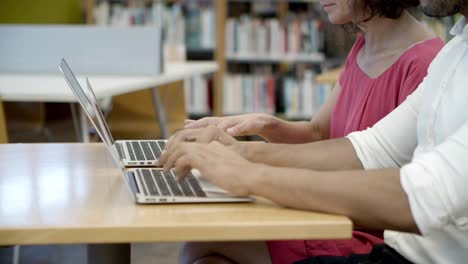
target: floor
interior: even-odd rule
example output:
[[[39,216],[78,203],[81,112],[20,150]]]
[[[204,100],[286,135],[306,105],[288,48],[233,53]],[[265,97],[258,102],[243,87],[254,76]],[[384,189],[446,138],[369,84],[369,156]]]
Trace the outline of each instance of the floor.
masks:
[[[22,246],[20,250],[21,254],[19,264],[86,264],[86,245],[51,245],[49,246]],[[179,244],[171,243],[163,243],[159,244],[132,244],[131,255],[131,264],[172,264],[177,263],[177,257]],[[8,264],[12,263],[13,248],[0,248],[0,264]]]
[[[21,251],[20,264],[86,264],[86,249],[85,245],[51,245],[49,246],[22,246]],[[74,131],[73,124],[70,119],[47,120],[46,130],[30,131],[21,131],[9,130],[9,141],[13,143],[48,142],[76,142],[76,137]],[[172,264],[177,263],[177,258],[179,247],[179,243],[160,243],[156,244],[132,244],[131,264]],[[12,263],[12,248],[4,248],[0,247],[0,264],[8,263]]]

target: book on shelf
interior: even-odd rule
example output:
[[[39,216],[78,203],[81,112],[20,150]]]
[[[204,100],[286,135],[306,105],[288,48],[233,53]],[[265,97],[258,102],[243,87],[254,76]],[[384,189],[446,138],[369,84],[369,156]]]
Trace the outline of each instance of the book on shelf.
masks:
[[[209,79],[203,76],[197,76],[193,78],[184,81],[185,96],[185,100],[187,112],[193,115],[198,115],[200,116],[205,115],[209,115],[211,112],[211,100],[212,80]]]
[[[196,1],[189,1],[188,3],[185,21],[186,26],[187,48],[193,50],[214,49],[215,45],[216,24],[215,19],[215,15],[213,7],[208,5],[203,5],[199,6]]]
[[[331,91],[333,85],[327,84],[320,84],[315,81],[316,75],[312,70],[307,70],[303,72],[303,77],[299,79],[291,77],[285,77],[283,84],[283,99],[284,111],[287,118],[292,119],[310,119],[320,108],[324,103]]]
[[[229,74],[224,77],[224,95],[223,110],[225,115],[232,115],[246,113],[268,113],[273,114],[275,113],[276,81],[275,77],[270,74]]]
[[[251,10],[256,14],[269,14],[276,13],[277,9],[277,2],[273,1],[268,1],[263,0],[265,1],[251,1],[252,6]]]
[[[248,113],[266,113],[270,114],[281,113],[285,113],[286,117],[292,119],[310,119],[318,110],[323,104],[331,91],[332,85],[320,84],[315,81],[316,75],[314,71],[310,69],[303,71],[300,77],[273,75],[271,69],[267,66],[259,66],[251,73],[234,73],[228,74],[224,77],[223,110],[225,115],[232,115]]]
[[[315,54],[319,53],[323,46],[324,39],[321,22],[317,19],[311,18],[306,15],[290,13],[282,22],[276,18],[267,18],[265,19],[248,15],[243,15],[238,18],[229,18],[226,23],[226,52],[228,57],[232,57],[246,55],[273,55],[271,56],[298,54]]]
[[[157,0],[149,1],[136,0],[132,1],[109,1],[104,0],[99,2],[94,9],[94,17],[97,25],[110,26],[129,26],[133,25],[156,26],[164,28],[166,38],[166,42],[169,47],[184,46],[189,50],[194,49],[213,49],[216,44],[216,34],[215,11],[210,1],[195,1],[175,2],[169,5],[162,1]]]

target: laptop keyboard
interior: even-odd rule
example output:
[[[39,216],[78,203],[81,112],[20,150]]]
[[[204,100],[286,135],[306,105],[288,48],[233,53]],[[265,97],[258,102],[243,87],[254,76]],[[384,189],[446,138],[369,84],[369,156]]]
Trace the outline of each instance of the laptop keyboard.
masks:
[[[130,158],[132,161],[136,160],[135,157],[134,151],[132,149],[130,142],[126,142],[126,146],[130,156]]]
[[[125,157],[123,148],[121,144],[115,144],[116,146],[117,151],[120,159],[124,159],[124,157]]]
[[[138,177],[138,181],[144,185],[142,189],[144,194],[150,196],[173,196],[196,197],[206,197],[206,193],[202,189],[197,179],[190,172],[184,180],[177,182],[173,171],[167,173],[162,170],[152,169],[136,169],[136,177]]]
[[[134,141],[128,142],[127,140],[126,144],[129,155],[130,160],[135,161],[156,160],[160,157],[161,153],[167,143],[163,141]]]
[[[135,155],[138,161],[139,160],[146,160],[145,156],[144,155],[140,144],[138,143],[140,142],[131,142],[131,144],[133,148]]]
[[[147,159],[151,160],[155,160],[155,158],[151,150],[151,148],[148,142],[141,142],[141,144],[144,154],[145,155]]]

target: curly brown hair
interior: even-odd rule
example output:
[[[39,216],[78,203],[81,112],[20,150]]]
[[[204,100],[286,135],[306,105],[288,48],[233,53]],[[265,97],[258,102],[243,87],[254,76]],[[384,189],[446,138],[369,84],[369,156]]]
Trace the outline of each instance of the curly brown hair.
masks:
[[[354,0],[354,7],[359,6],[361,10],[365,10],[368,15],[362,22],[366,22],[370,20],[376,16],[393,19],[399,19],[403,13],[403,11],[407,9],[412,7],[416,7],[420,4],[420,0]]]

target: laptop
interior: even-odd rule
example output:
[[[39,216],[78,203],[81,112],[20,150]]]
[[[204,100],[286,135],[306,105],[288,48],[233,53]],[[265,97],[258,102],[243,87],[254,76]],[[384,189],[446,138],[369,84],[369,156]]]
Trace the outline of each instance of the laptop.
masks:
[[[89,82],[87,82],[87,89],[83,90],[75,78],[71,78],[74,76],[66,62],[63,60],[60,66],[61,71],[75,95],[79,100],[85,102],[85,106],[81,105],[90,118],[94,119],[92,123],[93,123],[100,137],[104,140],[104,138],[111,144],[112,152],[125,167],[139,166],[140,167],[152,167],[156,166],[161,153],[165,146],[166,142],[165,140],[122,140],[114,141],[111,134],[106,121],[98,104]],[[93,106],[97,106],[95,110]],[[86,109],[83,107],[89,107]]]
[[[204,180],[198,171],[192,170],[183,181],[177,181],[174,170],[165,173],[161,168],[148,167],[149,163],[147,162],[150,158],[154,165],[166,142],[162,140],[144,141],[140,140],[126,141],[114,141],[103,114],[98,104],[94,93],[88,79],[86,79],[86,90],[82,88],[72,71],[63,58],[60,65],[60,71],[78,100],[83,110],[96,130],[99,136],[106,146],[113,159],[119,168],[119,172],[128,186],[130,191],[133,195],[135,202],[141,204],[178,203],[202,203],[237,202],[251,202],[255,200],[251,197],[236,197],[231,195],[224,190]],[[124,162],[125,157],[129,158],[128,162]],[[134,166],[128,166],[129,162],[136,162],[129,164]]]

